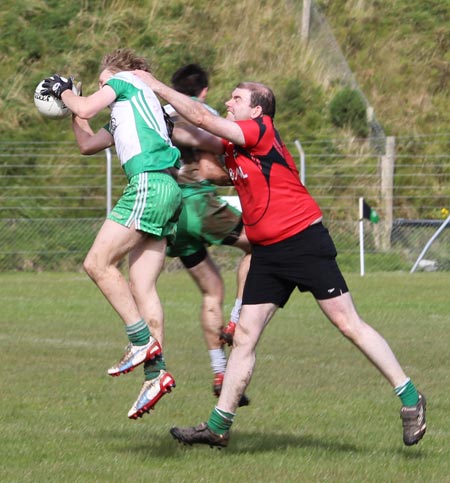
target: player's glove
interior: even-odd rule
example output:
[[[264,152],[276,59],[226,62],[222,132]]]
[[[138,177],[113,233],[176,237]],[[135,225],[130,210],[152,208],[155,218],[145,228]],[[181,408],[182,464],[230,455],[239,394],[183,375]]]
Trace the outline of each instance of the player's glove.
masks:
[[[73,80],[72,76],[67,79],[57,74],[50,77],[45,79],[42,85],[41,94],[44,95],[51,95],[58,99],[61,99],[61,96],[64,91],[69,89],[72,90],[73,84]]]

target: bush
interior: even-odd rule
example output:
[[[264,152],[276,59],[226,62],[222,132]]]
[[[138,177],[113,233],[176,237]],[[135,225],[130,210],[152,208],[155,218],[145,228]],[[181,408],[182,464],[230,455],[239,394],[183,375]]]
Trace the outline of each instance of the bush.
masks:
[[[366,110],[365,104],[358,91],[349,88],[345,88],[336,94],[330,103],[329,109],[330,109],[331,120],[336,127],[349,127],[358,137],[366,137],[368,134],[368,130]]]

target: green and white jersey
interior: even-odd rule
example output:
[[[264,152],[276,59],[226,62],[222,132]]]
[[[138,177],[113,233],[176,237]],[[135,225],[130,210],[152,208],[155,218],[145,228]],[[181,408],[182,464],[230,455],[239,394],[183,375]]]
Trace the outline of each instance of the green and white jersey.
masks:
[[[150,171],[160,171],[174,166],[179,167],[180,152],[170,141],[161,105],[158,99],[152,90],[136,76],[129,72],[124,71],[116,74],[106,82],[116,93],[116,100],[110,105],[111,111],[110,123],[106,128],[113,135],[117,154],[128,179],[140,173]]]

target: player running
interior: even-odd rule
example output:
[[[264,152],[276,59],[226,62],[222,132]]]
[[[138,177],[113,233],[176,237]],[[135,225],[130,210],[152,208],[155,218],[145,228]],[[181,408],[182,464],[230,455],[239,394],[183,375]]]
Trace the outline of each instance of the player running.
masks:
[[[193,124],[223,139],[217,146],[217,152],[225,153],[225,161],[231,178],[239,194],[247,236],[252,244],[252,259],[244,289],[242,309],[226,371],[221,395],[207,422],[193,427],[171,429],[171,434],[178,440],[187,444],[204,444],[221,447],[227,446],[239,399],[250,382],[256,361],[255,350],[263,331],[277,310],[285,305],[294,289],[311,292],[320,308],[337,329],[356,346],[390,383],[403,404],[400,413],[403,425],[403,440],[406,445],[417,444],[426,432],[425,414],[426,406],[425,397],[419,393],[410,378],[406,375],[385,339],[359,316],[345,281],[336,262],[336,249],[327,229],[323,226],[321,210],[299,179],[297,167],[274,126],[275,98],[271,89],[261,83],[247,82],[238,84],[227,103],[228,119],[214,116],[196,102],[172,89],[145,72],[139,72],[139,76],[157,93]]]

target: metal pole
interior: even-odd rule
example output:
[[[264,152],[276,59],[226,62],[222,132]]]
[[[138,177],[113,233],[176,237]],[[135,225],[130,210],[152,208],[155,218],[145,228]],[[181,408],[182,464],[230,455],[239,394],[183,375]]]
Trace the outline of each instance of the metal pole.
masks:
[[[299,140],[295,140],[295,142],[294,143],[299,153],[300,157],[300,179],[303,185],[306,185],[306,181],[305,162],[305,154],[301,144]]]
[[[413,273],[424,256],[433,242],[450,222],[450,217],[449,215],[440,227],[430,239],[427,243],[416,261],[411,270],[410,273]]]
[[[110,148],[105,148],[106,162],[106,217],[110,214],[112,207],[112,153]]]
[[[364,253],[364,225],[363,210],[363,206],[364,198],[360,196],[359,201],[359,226],[360,248],[360,276],[364,276],[365,272]]]

